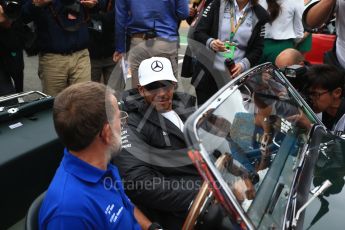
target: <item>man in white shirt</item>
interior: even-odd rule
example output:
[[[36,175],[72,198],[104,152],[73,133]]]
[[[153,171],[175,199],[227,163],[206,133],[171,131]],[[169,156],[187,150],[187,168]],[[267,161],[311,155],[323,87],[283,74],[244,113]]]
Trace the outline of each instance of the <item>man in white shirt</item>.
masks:
[[[195,98],[185,94],[174,92],[177,80],[174,76],[171,63],[168,58],[158,57],[153,57],[142,61],[138,69],[138,77],[139,83],[137,89],[132,89],[123,96],[123,110],[129,113],[128,126],[122,131],[122,152],[114,160],[119,167],[120,173],[123,177],[126,193],[136,205],[143,209],[142,211],[153,220],[160,223],[166,229],[181,229],[189,207],[201,184],[201,179],[196,169],[187,155],[188,150],[183,133],[184,122],[195,109]]]
[[[303,16],[303,20],[305,27],[312,29],[313,28],[317,28],[321,26],[325,23],[331,18],[333,14],[335,14],[336,20],[336,27],[337,37],[335,47],[335,55],[338,63],[327,63],[330,64],[340,65],[342,70],[345,70],[345,35],[344,31],[345,27],[345,19],[344,15],[345,11],[345,1],[341,0],[313,0],[307,5],[304,11]]]

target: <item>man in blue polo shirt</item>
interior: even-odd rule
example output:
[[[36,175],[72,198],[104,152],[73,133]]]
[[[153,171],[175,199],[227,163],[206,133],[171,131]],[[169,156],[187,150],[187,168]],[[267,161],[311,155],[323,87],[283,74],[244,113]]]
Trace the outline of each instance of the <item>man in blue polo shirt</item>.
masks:
[[[156,229],[158,224],[152,224],[131,202],[125,194],[117,168],[109,163],[111,153],[118,153],[121,146],[120,129],[121,129],[120,120],[127,114],[120,111],[112,91],[102,84],[93,82],[89,82],[73,85],[62,91],[55,99],[53,113],[54,123],[57,134],[66,147],[62,161],[49,187],[39,213],[39,229],[46,229]]]

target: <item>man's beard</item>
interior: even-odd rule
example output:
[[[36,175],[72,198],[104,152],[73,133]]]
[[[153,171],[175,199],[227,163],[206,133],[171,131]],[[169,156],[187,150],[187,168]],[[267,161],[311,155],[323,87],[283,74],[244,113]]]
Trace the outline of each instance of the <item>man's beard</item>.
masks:
[[[115,157],[121,152],[122,146],[121,140],[121,136],[120,132],[113,132],[112,142],[110,146],[108,147],[107,154],[108,154],[109,160]]]

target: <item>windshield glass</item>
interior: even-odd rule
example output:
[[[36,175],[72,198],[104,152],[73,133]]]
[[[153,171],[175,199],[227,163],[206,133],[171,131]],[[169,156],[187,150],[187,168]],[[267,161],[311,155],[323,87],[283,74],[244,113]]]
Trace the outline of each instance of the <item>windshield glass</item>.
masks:
[[[249,218],[255,227],[262,225],[280,227],[283,221],[285,209],[294,176],[294,172],[296,168],[310,129],[314,121],[304,106],[293,97],[293,91],[287,87],[276,69],[269,65],[261,68],[257,68],[242,82],[225,90],[208,108],[197,122],[197,133],[200,143],[201,154],[213,165],[212,170],[220,186],[221,192],[226,195],[229,190],[235,202]],[[221,166],[216,167],[215,162],[223,156]]]

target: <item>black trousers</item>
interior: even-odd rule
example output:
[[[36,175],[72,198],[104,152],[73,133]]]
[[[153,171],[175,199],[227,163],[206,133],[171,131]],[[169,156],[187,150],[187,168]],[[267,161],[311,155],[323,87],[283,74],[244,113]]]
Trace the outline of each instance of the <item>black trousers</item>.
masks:
[[[23,75],[24,68],[23,53],[21,49],[20,51],[14,52],[0,57],[0,94],[4,95],[17,92],[18,93],[23,91],[23,83],[24,73]]]
[[[217,84],[212,74],[210,73],[208,69],[204,67],[199,63],[197,63],[193,72],[192,81],[192,83],[195,88],[197,99],[197,103],[199,107],[203,104],[219,90],[219,86]],[[217,72],[215,75],[218,76]]]
[[[15,90],[10,77],[8,75],[3,69],[0,65],[0,96],[2,96],[10,94],[15,93]]]

